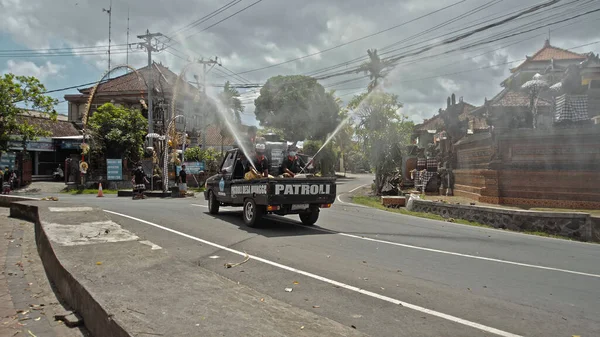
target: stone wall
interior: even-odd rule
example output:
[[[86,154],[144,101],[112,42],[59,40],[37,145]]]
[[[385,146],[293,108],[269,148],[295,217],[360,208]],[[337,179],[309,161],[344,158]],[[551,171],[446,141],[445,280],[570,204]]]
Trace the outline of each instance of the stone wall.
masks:
[[[407,205],[408,210],[419,212],[436,214],[446,218],[462,219],[476,222],[498,228],[520,231],[541,232],[564,236],[583,241],[590,241],[595,240],[600,243],[600,221],[593,222],[591,216],[586,213],[565,213],[510,210],[490,207],[448,204],[418,199],[412,196]]]
[[[488,203],[537,207],[548,207],[582,209],[600,209],[600,125],[569,129],[520,129],[507,131],[498,135],[493,141],[491,135],[479,134],[469,136],[455,144],[455,150],[457,154],[457,163],[455,173],[455,194]],[[495,146],[497,149],[496,158],[492,158]]]

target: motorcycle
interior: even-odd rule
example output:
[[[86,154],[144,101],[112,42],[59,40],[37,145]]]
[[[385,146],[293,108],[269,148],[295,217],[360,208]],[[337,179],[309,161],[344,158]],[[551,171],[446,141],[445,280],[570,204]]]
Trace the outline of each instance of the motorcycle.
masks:
[[[55,181],[60,181],[64,180],[64,172],[61,170],[55,170],[53,173],[53,177]]]

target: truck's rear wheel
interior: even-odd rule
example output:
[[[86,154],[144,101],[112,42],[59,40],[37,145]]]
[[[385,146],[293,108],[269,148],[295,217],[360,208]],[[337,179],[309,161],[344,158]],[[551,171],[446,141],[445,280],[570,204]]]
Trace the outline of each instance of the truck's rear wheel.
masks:
[[[256,204],[253,199],[247,199],[244,201],[243,214],[243,219],[245,224],[249,227],[256,227],[264,214],[264,207]]]
[[[217,200],[215,195],[214,195],[213,191],[209,191],[208,203],[209,213],[214,215],[218,214],[220,205],[218,200]]]
[[[299,214],[300,219],[303,224],[307,226],[311,226],[315,224],[317,222],[319,215],[319,210],[312,210],[311,212],[303,213]]]

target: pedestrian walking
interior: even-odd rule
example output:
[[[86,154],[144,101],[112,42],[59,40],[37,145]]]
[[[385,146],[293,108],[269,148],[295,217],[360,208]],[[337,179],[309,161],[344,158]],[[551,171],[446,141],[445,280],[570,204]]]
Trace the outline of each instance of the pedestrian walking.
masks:
[[[186,165],[182,165],[181,169],[179,173],[179,187],[180,195],[181,195],[185,196],[187,192],[187,178]]]
[[[143,194],[146,188],[145,184],[149,182],[148,181],[142,166],[138,164],[137,168],[134,172],[132,181],[133,187],[133,199],[144,199],[147,197]]]

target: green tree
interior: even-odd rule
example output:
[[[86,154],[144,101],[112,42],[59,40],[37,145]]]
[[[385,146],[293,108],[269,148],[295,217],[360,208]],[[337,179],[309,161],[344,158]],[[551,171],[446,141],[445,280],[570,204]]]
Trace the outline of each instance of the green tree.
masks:
[[[277,128],[271,127],[260,127],[262,128],[257,131],[257,136],[263,136],[271,133],[277,135],[282,139],[285,139],[285,134],[283,130]]]
[[[95,152],[103,154],[108,158],[127,158],[132,161],[137,161],[143,156],[143,150],[144,138],[147,132],[147,120],[142,115],[140,111],[116,106],[110,103],[106,103],[100,107],[91,117],[88,122],[88,128],[92,137],[92,148]]]
[[[205,165],[205,171],[209,173],[209,174],[217,172],[221,157],[218,151],[214,149],[210,148],[205,150],[198,147],[191,147],[186,149],[184,154],[187,161],[197,161],[201,162],[204,161]]]
[[[384,71],[390,66],[390,63],[386,61],[381,59],[378,54],[376,49],[368,49],[367,53],[369,57],[369,61],[364,63],[357,69],[357,73],[362,72],[369,75],[371,81],[368,85],[368,92],[372,91],[378,86],[380,82],[388,73]]]
[[[219,99],[224,106],[228,111],[234,123],[241,124],[241,113],[243,112],[244,108],[239,98],[241,94],[234,88],[232,88],[229,81],[227,81],[224,86],[223,92],[219,93]]]
[[[376,194],[380,195],[385,181],[392,174],[401,168],[402,156],[402,151],[410,142],[410,136],[415,123],[407,120],[405,116],[399,114],[399,109],[403,106],[398,100],[398,96],[380,91],[376,91],[355,96],[349,104],[349,108],[357,113],[360,121],[357,127],[357,134],[375,172],[375,178]]]
[[[18,136],[24,147],[27,142],[36,139],[37,137],[49,135],[49,132],[29,123],[25,119],[19,118],[19,114],[29,109],[40,112],[55,121],[57,114],[53,106],[57,104],[57,100],[43,94],[46,90],[43,84],[35,77],[19,76],[12,74],[5,74],[0,79],[0,153],[8,150],[8,142],[12,136]]]
[[[262,127],[282,129],[288,141],[302,141],[306,139],[323,139],[334,130],[339,122],[338,115],[339,108],[331,94],[326,92],[322,85],[318,83],[316,79],[307,76],[298,75],[280,76],[271,77],[261,89],[260,95],[255,101],[255,114]]]

